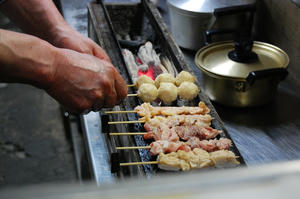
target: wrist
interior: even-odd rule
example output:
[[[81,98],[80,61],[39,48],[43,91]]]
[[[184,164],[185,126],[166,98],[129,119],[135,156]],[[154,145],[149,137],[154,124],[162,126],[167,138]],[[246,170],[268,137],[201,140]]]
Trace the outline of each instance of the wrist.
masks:
[[[57,48],[47,43],[45,46],[45,44],[41,44],[41,52],[36,52],[32,55],[36,57],[29,57],[33,59],[23,62],[23,64],[24,68],[21,69],[21,73],[17,74],[17,81],[23,83],[27,83],[32,85],[41,89],[47,90],[53,83],[56,69],[56,65],[55,61],[57,56]],[[21,65],[20,61],[24,60],[22,59],[21,59],[16,62],[16,65]]]
[[[46,43],[45,48],[47,48],[47,50],[45,53],[45,59],[41,57],[38,61],[37,60],[39,66],[37,70],[34,70],[34,75],[31,76],[33,83],[34,86],[47,90],[53,84],[56,70],[59,51],[59,49],[50,44],[45,42]]]
[[[57,47],[63,47],[62,45],[62,41],[64,38],[68,38],[68,36],[74,31],[67,23],[63,23],[55,26],[49,31],[50,33],[50,35],[48,41],[53,45]]]

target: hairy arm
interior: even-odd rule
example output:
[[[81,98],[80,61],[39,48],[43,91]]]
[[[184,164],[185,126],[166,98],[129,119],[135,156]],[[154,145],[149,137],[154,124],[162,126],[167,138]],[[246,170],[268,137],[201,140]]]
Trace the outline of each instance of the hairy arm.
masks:
[[[0,29],[0,82],[4,82],[27,83],[43,89],[47,92],[54,98],[70,110],[75,112],[80,113],[92,110],[97,111],[103,107],[112,107],[123,100],[127,94],[127,88],[126,84],[120,75],[111,63],[87,54],[83,54],[72,50],[58,48],[36,37],[20,33],[17,33]]]
[[[60,29],[67,28],[68,24],[66,23],[61,15],[51,0],[28,0],[24,1],[16,0],[7,0],[2,4],[0,8],[2,12],[6,15],[20,27],[25,32],[39,37],[52,43],[55,38],[55,33]]]
[[[51,76],[55,59],[55,47],[44,41],[32,36],[24,34],[3,30],[0,29],[0,82],[9,82],[28,83],[37,86],[41,88],[45,88],[51,81]]]
[[[104,60],[109,61],[109,58],[103,49],[91,40],[88,38],[83,36],[68,25],[51,0],[7,0],[0,6],[0,10],[19,26],[24,32],[34,35],[38,37],[47,41],[53,45],[57,47],[71,49],[79,52],[93,55],[99,58]]]

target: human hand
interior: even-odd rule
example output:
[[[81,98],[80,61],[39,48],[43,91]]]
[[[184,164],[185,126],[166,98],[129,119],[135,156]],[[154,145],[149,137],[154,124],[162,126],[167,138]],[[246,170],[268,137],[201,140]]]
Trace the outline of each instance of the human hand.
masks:
[[[51,42],[55,47],[70,49],[78,52],[92,55],[97,57],[100,59],[110,62],[110,58],[109,57],[103,49],[93,41],[90,39],[84,36],[78,32],[67,25],[58,28],[56,28],[55,33],[52,33],[54,36]]]
[[[112,107],[121,102],[127,95],[128,88],[121,76],[111,63],[104,60],[101,60],[93,56],[76,52],[68,49],[58,49],[52,74],[51,82],[46,90],[49,94],[63,105],[67,107],[70,111],[78,113],[86,113],[92,110],[94,111],[98,111],[102,108],[107,107]]]

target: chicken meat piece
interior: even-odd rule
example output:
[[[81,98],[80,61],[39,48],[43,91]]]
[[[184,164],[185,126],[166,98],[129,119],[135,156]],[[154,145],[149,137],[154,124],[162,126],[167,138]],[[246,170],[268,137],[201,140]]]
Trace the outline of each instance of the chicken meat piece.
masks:
[[[198,148],[200,148],[206,151],[211,152],[219,150],[225,150],[229,149],[232,145],[232,141],[230,139],[224,138],[209,140],[200,140],[200,139],[196,137],[192,137],[185,143],[191,147],[191,149]]]
[[[240,164],[238,160],[237,162],[238,155],[237,157],[232,151],[224,150],[221,150],[213,152],[210,153],[210,157],[215,163],[215,165],[217,168],[232,167],[236,165]]]
[[[144,139],[164,140],[168,141],[175,142],[179,141],[179,139],[178,135],[167,126],[163,124],[159,125],[148,126],[150,125],[146,123],[144,126],[144,127],[147,132],[144,136]]]
[[[172,127],[172,130],[183,140],[188,140],[193,137],[196,137],[200,139],[201,140],[214,138],[222,132],[222,131],[215,129],[212,128],[208,126],[203,126],[205,127],[194,125],[189,125],[187,126],[178,126]]]
[[[179,150],[188,151],[186,152],[191,151],[191,148],[183,142],[172,142],[161,140],[153,142],[150,145],[151,149],[150,150],[150,154],[153,155],[157,155],[161,153],[166,153],[175,152]]]

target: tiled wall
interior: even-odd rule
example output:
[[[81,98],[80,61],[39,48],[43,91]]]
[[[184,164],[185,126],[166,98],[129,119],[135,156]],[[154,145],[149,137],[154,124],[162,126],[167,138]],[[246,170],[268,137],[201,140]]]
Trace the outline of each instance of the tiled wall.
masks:
[[[259,6],[256,17],[257,24],[256,25],[257,40],[264,41],[275,45],[279,47],[285,51],[289,55],[290,59],[289,69],[288,69],[290,73],[288,79],[300,85],[300,8],[290,0],[258,0]]]

